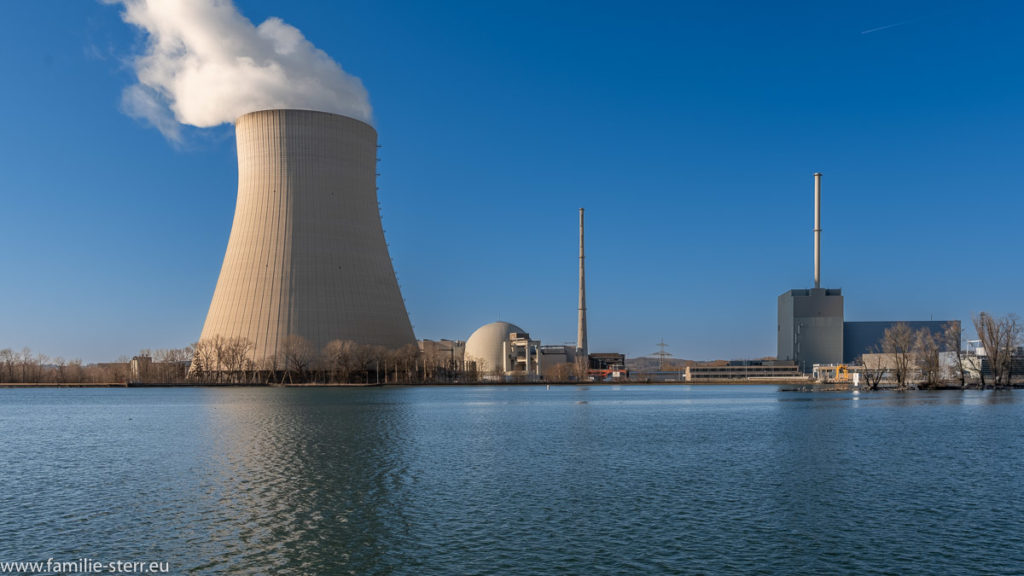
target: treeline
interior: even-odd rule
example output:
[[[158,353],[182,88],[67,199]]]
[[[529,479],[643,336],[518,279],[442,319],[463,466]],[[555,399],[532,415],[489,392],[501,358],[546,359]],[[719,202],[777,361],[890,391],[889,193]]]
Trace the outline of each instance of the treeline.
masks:
[[[915,331],[904,323],[896,323],[885,331],[882,339],[874,348],[873,353],[862,355],[861,360],[868,389],[877,390],[883,381],[892,383],[896,389],[921,388],[925,389],[943,387],[954,382],[962,388],[977,386],[981,389],[1010,387],[1014,382],[1014,378],[1024,376],[1024,356],[1021,349],[1022,324],[1016,314],[1010,314],[998,318],[983,312],[971,318],[985,354],[969,355],[963,350],[960,323],[951,322],[946,324],[941,333],[935,334],[925,328]],[[940,350],[950,351],[949,362],[943,363],[940,358]]]
[[[291,336],[284,341],[279,356],[258,361],[253,360],[254,345],[246,339],[216,337],[177,349],[155,350],[144,349],[134,357],[121,357],[115,362],[85,365],[79,358],[69,361],[33,353],[28,347],[19,352],[8,349],[0,350],[0,383],[91,384],[130,383],[153,384],[243,384],[256,385],[313,383],[336,384],[352,383],[373,384],[449,382],[476,375],[466,373],[451,359],[423,359],[416,344],[394,350],[379,346],[368,346],[349,341],[334,340],[318,352],[303,338]]]
[[[123,356],[115,362],[86,365],[79,359],[69,361],[33,353],[28,347],[19,352],[8,349],[0,350],[0,383],[55,384],[221,384],[244,385],[333,384],[397,384],[478,382],[481,374],[472,363],[467,367],[451,354],[424,355],[415,344],[398,349],[358,344],[347,340],[333,340],[318,351],[306,339],[291,335],[282,342],[278,356],[256,360],[254,343],[246,339],[216,336],[182,348],[157,350],[143,349],[134,357]]]
[[[0,383],[109,383],[126,381],[128,374],[128,361],[85,365],[80,359],[65,360],[61,357],[51,358],[44,354],[35,354],[27,347],[18,352],[9,348],[0,350]]]
[[[1020,372],[1018,368],[1021,358],[1021,338],[1024,325],[1016,314],[1010,314],[997,318],[983,312],[971,318],[982,346],[985,350],[987,360],[994,378],[992,384],[994,388],[1008,387],[1012,385],[1015,372]],[[986,387],[985,371],[981,369],[980,374],[981,378],[980,382],[982,390]]]
[[[305,339],[291,334],[281,343],[279,355],[254,361],[254,346],[248,339],[216,337],[200,341],[193,345],[191,367],[186,379],[191,382],[214,384],[287,384],[310,383],[338,384],[351,383],[374,384],[416,383],[437,376],[439,366],[429,366],[424,362],[416,345],[409,345],[399,349],[391,349],[381,346],[362,345],[348,340],[334,340],[318,351]]]

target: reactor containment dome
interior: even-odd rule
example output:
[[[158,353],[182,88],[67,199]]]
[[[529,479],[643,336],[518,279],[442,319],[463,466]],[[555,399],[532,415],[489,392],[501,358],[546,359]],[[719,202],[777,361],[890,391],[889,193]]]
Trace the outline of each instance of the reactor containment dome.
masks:
[[[509,351],[507,344],[513,334],[525,334],[524,330],[513,324],[499,321],[487,324],[475,330],[465,342],[465,363],[475,362],[478,370],[483,373],[502,371],[506,370],[509,363]]]
[[[334,339],[396,349],[416,342],[384,238],[376,194],[377,133],[371,125],[341,115],[303,110],[266,110],[245,114],[236,121],[238,168],[238,193],[234,219],[222,267],[200,340],[218,337],[247,339],[257,363],[279,360],[291,337],[301,337],[317,352]]]

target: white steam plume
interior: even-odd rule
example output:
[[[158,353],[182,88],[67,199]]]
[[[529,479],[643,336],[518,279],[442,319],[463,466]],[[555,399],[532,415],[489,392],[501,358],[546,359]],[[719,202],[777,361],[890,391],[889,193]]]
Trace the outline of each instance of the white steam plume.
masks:
[[[133,60],[139,83],[124,89],[122,105],[126,114],[148,120],[171,140],[180,141],[179,123],[205,127],[234,122],[241,115],[255,110],[293,108],[338,113],[370,123],[372,114],[367,92],[359,79],[344,72],[337,63],[307,40],[299,30],[277,18],[269,18],[257,27],[240,13],[230,0],[104,0],[124,6],[123,20],[146,31],[148,35],[147,51]]]

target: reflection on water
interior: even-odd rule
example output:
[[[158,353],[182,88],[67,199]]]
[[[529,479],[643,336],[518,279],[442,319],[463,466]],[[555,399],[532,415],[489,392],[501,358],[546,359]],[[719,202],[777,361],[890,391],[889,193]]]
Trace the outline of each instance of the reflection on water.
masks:
[[[0,462],[6,462],[0,493],[0,561],[90,558],[168,561],[175,573],[433,574],[642,573],[1012,573],[1024,564],[1018,541],[1024,520],[1019,469],[1024,469],[1024,402],[1019,392],[789,393],[770,387],[613,386],[571,387],[492,387],[353,389],[0,390]]]
[[[354,568],[358,572],[386,567],[390,562],[387,536],[402,528],[403,462],[396,458],[401,454],[403,410],[388,410],[373,418],[365,418],[366,411],[373,412],[375,403],[364,397],[352,398],[335,390],[309,390],[297,395],[287,390],[253,390],[247,399],[218,406],[220,456],[215,472],[225,494],[234,495],[227,503],[227,524],[238,531],[236,539],[213,537],[212,541],[228,540],[236,549],[218,555],[223,565],[216,566],[218,571],[233,568],[246,572],[290,568],[312,573],[337,573]],[[347,543],[346,547],[324,546],[331,543]]]

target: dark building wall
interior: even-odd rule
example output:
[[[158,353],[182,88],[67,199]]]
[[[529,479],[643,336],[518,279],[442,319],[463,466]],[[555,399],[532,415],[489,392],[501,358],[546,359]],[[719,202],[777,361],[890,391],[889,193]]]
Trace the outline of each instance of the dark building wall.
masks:
[[[856,361],[862,354],[880,351],[885,330],[901,321],[869,321],[867,322],[845,322],[843,326],[843,362],[850,363]],[[952,351],[950,347],[946,345],[942,336],[948,323],[953,322],[960,330],[960,321],[941,320],[939,321],[902,321],[913,331],[924,329],[929,330],[935,338],[941,352]],[[878,350],[873,349],[877,346]]]
[[[602,370],[625,366],[625,355],[618,353],[592,353],[588,355],[588,369]]]
[[[840,289],[823,289],[797,289],[781,294],[778,299],[778,360],[796,362],[802,372],[810,374],[814,364],[834,364],[842,361],[843,345],[843,297]]]

